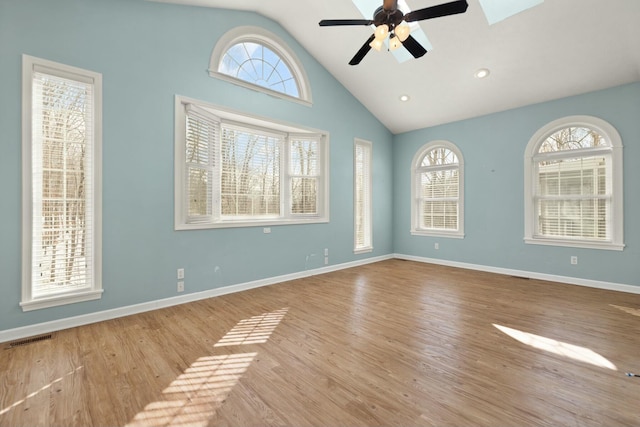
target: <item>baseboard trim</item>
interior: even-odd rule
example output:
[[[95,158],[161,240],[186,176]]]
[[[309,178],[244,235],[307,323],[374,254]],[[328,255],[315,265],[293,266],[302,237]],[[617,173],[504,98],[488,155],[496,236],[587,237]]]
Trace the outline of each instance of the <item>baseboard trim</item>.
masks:
[[[51,321],[0,331],[0,343],[11,341],[85,325],[177,305],[248,290],[292,280],[303,278],[373,263],[393,258],[393,254],[368,258],[356,261],[326,266],[319,268],[238,284],[213,289],[205,291],[190,293],[178,296],[131,305],[108,310]]]
[[[494,267],[482,265],[461,262],[415,256],[395,253],[393,257],[399,259],[440,265],[480,271],[528,278],[581,286],[628,293],[640,294],[640,286],[631,285],[577,278],[573,277],[554,275],[528,271]]]
[[[602,289],[636,294],[640,294],[640,286],[584,279],[511,269],[437,259],[396,253],[383,256],[374,257],[278,276],[183,295],[77,316],[0,331],[0,343],[16,340],[117,318],[200,300],[248,290],[284,282],[359,266],[395,258],[399,259],[501,274]]]

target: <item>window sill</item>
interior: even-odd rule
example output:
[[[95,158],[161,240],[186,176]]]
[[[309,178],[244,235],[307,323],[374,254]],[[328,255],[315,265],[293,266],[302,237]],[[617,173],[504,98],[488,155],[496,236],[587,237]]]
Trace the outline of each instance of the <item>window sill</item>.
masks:
[[[609,250],[622,251],[626,245],[620,243],[604,242],[595,242],[580,240],[565,240],[559,239],[537,238],[525,237],[524,240],[526,244],[542,245],[555,246],[592,249]]]
[[[98,290],[93,290],[80,292],[76,292],[71,294],[64,294],[44,297],[22,302],[19,304],[22,308],[23,312],[47,308],[81,302],[99,299],[101,298],[103,291],[102,289]]]
[[[321,217],[315,217],[312,218],[280,220],[276,219],[244,221],[226,221],[222,223],[208,223],[204,222],[200,223],[176,223],[174,227],[176,231],[190,230],[211,229],[231,228],[254,227],[289,225],[312,224],[325,223],[329,223],[329,218]]]
[[[461,239],[465,237],[464,233],[458,232],[452,232],[433,230],[411,230],[410,233],[415,236],[438,237]]]
[[[359,254],[370,253],[373,251],[373,247],[369,246],[371,247],[366,247],[354,249],[353,253],[355,254]]]

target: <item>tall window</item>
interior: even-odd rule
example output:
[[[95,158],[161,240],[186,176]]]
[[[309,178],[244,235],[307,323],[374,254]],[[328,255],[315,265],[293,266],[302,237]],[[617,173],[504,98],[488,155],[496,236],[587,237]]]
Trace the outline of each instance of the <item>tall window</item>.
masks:
[[[372,145],[370,142],[356,139],[354,145],[354,253],[372,252],[372,244]]]
[[[464,234],[463,207],[463,160],[460,152],[455,145],[447,141],[434,141],[423,146],[415,155],[413,161],[412,193],[413,197],[411,234],[422,235],[444,236],[462,238]]]
[[[179,97],[176,100],[176,217],[175,229],[209,228],[292,223],[328,222],[328,136],[321,132],[303,129],[229,112],[202,102]]]
[[[525,158],[525,242],[532,243],[623,250],[622,187],[622,145],[618,132],[609,124],[595,117],[576,116],[557,120],[540,129],[529,142]]]
[[[277,96],[298,101],[307,104],[311,103],[311,93],[304,69],[294,53],[284,42],[275,35],[261,28],[245,26],[236,28],[228,32],[218,41],[211,55],[209,70],[211,76],[227,80],[233,83]]]
[[[23,288],[21,305],[24,311],[99,298],[102,292],[101,279],[101,167],[101,74],[23,55]]]

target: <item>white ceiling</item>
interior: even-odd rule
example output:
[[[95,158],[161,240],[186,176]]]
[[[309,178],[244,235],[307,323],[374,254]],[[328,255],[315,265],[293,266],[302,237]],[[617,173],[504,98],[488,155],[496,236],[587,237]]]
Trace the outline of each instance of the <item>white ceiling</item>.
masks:
[[[424,57],[399,63],[390,52],[371,50],[359,65],[351,66],[347,63],[373,32],[365,26],[319,27],[320,19],[363,19],[362,15],[350,0],[241,0],[159,0],[174,3],[254,11],[276,21],[285,29],[394,134],[473,117],[640,80],[640,0],[549,0],[490,26],[478,0],[469,0],[469,9],[463,14],[423,21],[419,24],[434,47]],[[407,0],[408,5],[414,10],[443,3],[449,0]],[[474,72],[480,68],[488,68],[492,73],[485,79],[474,78]],[[412,98],[403,104],[398,97],[406,93]]]

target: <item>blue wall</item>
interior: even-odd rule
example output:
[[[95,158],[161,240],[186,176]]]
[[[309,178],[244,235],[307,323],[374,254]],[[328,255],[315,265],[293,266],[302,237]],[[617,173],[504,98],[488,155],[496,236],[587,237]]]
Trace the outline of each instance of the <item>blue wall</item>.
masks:
[[[0,0],[0,199],[4,203],[0,211],[0,331],[176,296],[176,268],[186,268],[186,292],[195,292],[322,267],[322,250],[329,247],[331,265],[394,253],[640,286],[640,228],[635,219],[640,217],[640,204],[635,187],[640,180],[640,170],[633,161],[640,158],[640,83],[393,136],[381,124],[276,23],[253,13],[180,6],[134,0]],[[21,57],[22,53],[103,73],[104,100],[103,213],[103,299],[25,313],[19,308],[21,281]],[[265,235],[260,227],[175,232],[173,228],[173,201],[174,98],[177,94],[279,120],[330,132],[331,164],[331,220],[329,224],[278,226]],[[625,250],[621,252],[536,246],[523,244],[523,155],[528,140],[537,129],[556,118],[578,114],[596,115],[616,126],[623,139],[625,160]],[[208,76],[206,72],[213,47],[222,34],[239,25],[261,26],[281,37],[302,61],[312,86],[313,106],[309,107],[257,93]],[[410,162],[419,147],[434,139],[447,139],[457,144],[465,157],[466,233],[464,240],[410,236]],[[374,253],[353,256],[353,139],[357,137],[374,142]],[[568,264],[571,254],[580,257],[578,266]],[[438,251],[432,249],[436,240],[441,245]]]
[[[640,227],[637,220],[640,216],[640,201],[637,187],[640,180],[640,170],[636,163],[640,158],[640,82],[629,85],[525,107],[472,119],[396,135],[394,141],[394,249],[396,253],[508,269],[640,286]],[[524,153],[529,140],[537,130],[553,120],[570,115],[590,115],[599,117],[611,123],[620,133],[624,147],[624,231],[626,248],[622,251],[596,250],[532,245],[524,243]],[[411,162],[418,149],[428,142],[440,138],[454,142],[462,152],[465,163],[465,239],[410,236],[410,174]],[[579,265],[569,265],[572,254],[578,256]],[[434,242],[439,242],[439,250],[434,249]]]
[[[3,204],[0,214],[0,331],[33,324],[176,296],[176,268],[186,268],[186,292],[193,292],[322,267],[324,249],[329,248],[331,265],[392,253],[392,163],[392,134],[279,26],[272,21],[252,13],[179,6],[135,0],[51,0],[1,1],[0,8],[0,198]],[[101,300],[23,313],[19,306],[21,284],[21,59],[22,53],[103,73],[103,284],[105,291]],[[330,132],[331,216],[330,224],[278,226],[265,235],[260,227],[176,232],[173,227],[174,96],[178,94],[270,118]],[[313,107],[268,96],[210,77],[206,71],[214,44],[227,31],[239,25],[258,25],[276,34],[292,48],[303,63],[311,84]],[[353,254],[353,144],[356,137],[374,142],[374,253],[357,256]]]

